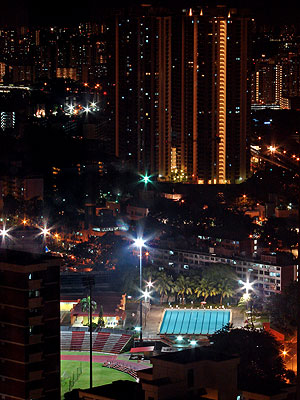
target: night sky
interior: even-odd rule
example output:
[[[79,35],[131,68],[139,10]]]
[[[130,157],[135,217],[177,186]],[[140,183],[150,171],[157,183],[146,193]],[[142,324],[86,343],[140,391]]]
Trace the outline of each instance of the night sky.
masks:
[[[50,2],[43,2],[36,0],[16,0],[12,1],[7,1],[1,5],[0,25],[18,25],[52,23],[65,23],[78,22],[87,19],[95,19],[100,18],[103,11],[106,7],[114,8],[123,7],[132,4],[139,4],[142,2],[135,0],[124,1],[118,0],[90,0],[87,2],[79,2],[68,0],[61,1],[57,0],[53,0]],[[240,7],[252,9],[255,17],[260,21],[264,21],[267,23],[273,22],[277,24],[288,23],[298,23],[298,9],[293,6],[294,3],[290,0],[286,0],[283,5],[277,5],[276,2],[268,0],[239,0],[217,1],[210,0],[205,2],[201,1],[193,0],[188,1],[184,0],[156,0],[154,1],[145,1],[142,3],[150,3],[157,6],[175,7],[173,6],[186,7],[200,5],[208,5],[225,4],[231,7]]]

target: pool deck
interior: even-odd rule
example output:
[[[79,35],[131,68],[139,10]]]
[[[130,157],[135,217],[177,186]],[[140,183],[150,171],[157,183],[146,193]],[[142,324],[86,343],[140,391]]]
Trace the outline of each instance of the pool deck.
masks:
[[[144,338],[153,339],[159,339],[160,335],[159,333],[164,314],[164,312],[171,309],[164,306],[158,305],[151,305],[150,312],[147,314],[146,323],[143,328],[143,334]],[[238,308],[230,308],[231,314],[232,319],[231,321],[234,327],[239,327],[244,326],[244,316]],[[137,320],[138,322],[139,314],[137,309]],[[145,317],[143,320],[145,324]]]

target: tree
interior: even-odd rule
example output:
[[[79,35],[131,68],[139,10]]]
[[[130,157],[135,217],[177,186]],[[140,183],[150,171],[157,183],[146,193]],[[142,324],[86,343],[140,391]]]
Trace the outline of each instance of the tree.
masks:
[[[97,306],[97,304],[95,301],[91,300],[90,296],[86,296],[88,297],[81,299],[80,304],[81,302],[81,308],[83,312],[88,312],[88,326],[90,323],[90,305],[92,308],[92,312],[96,310]]]
[[[286,371],[283,360],[280,355],[281,346],[271,334],[263,330],[248,328],[240,328],[230,329],[228,326],[210,336],[210,341],[214,350],[234,356],[238,356],[240,359],[238,370],[238,385],[240,389],[249,390],[261,387],[279,387],[284,383]]]
[[[214,282],[206,278],[203,278],[197,281],[194,291],[198,299],[201,296],[203,296],[203,300],[206,301],[209,296],[213,296],[217,294],[217,289]]]
[[[156,275],[155,285],[154,288],[157,293],[159,293],[160,297],[161,303],[163,302],[164,296],[168,296],[173,292],[174,286],[173,278],[165,273],[164,271],[160,272]]]
[[[182,275],[181,275],[176,279],[175,283],[175,287],[174,290],[178,295],[183,297],[183,303],[184,301],[184,295],[191,295],[193,292],[193,285],[191,279]]]
[[[297,324],[296,317],[297,319],[297,282],[295,281],[285,288],[281,294],[276,294],[270,297],[270,298],[266,305],[266,311],[269,313],[271,322],[273,326],[288,334],[294,334],[296,330]]]
[[[103,316],[103,307],[104,306],[100,305],[99,311],[98,326],[100,327],[104,327],[105,325],[104,319]]]
[[[217,283],[217,293],[220,294],[220,305],[222,305],[222,301],[224,297],[231,297],[233,296],[235,292],[234,287],[233,280],[229,278],[224,278]]]
[[[220,295],[220,303],[221,305],[224,297],[230,297],[234,295],[237,279],[236,275],[231,267],[225,264],[214,264],[204,269],[201,282],[199,286],[196,293],[198,298],[202,294],[204,297],[204,301],[206,301],[206,298],[210,296]]]

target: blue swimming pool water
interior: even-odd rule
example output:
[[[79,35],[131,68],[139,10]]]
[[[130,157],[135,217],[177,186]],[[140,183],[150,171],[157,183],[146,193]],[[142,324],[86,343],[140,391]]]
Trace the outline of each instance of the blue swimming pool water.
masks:
[[[209,310],[166,310],[160,328],[160,334],[212,334],[216,331],[223,328],[227,324],[230,322],[230,310]]]

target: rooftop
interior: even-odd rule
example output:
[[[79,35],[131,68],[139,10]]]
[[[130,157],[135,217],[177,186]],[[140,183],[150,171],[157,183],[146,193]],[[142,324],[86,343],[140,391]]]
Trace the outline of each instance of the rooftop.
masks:
[[[6,249],[0,249],[0,263],[5,263],[19,265],[28,265],[39,264],[51,259],[55,258],[54,257],[49,255],[43,254],[33,253],[14,250]]]
[[[179,364],[186,364],[195,362],[200,361],[211,361],[220,362],[239,358],[237,357],[229,356],[225,354],[213,351],[207,347],[200,347],[202,348],[197,348],[182,350],[181,351],[168,353],[157,356],[151,358],[151,360],[161,360],[169,362],[173,362]]]
[[[87,389],[81,392],[84,392],[106,397],[107,398],[117,400],[144,400],[144,394],[141,387],[140,383],[130,381],[122,380],[112,382],[111,384],[95,387],[91,389]]]

